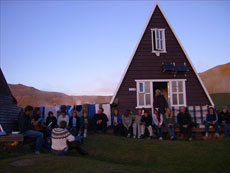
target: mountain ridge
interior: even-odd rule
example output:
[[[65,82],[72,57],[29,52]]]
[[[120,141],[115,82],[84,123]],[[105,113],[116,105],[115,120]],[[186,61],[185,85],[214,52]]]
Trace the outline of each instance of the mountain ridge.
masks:
[[[96,104],[109,103],[112,97],[113,96],[108,96],[86,95],[81,95],[77,96],[69,95],[59,92],[55,92],[43,91],[30,86],[28,86],[21,84],[8,84],[12,93],[18,102],[18,106],[23,107],[29,104],[33,106],[46,106],[65,105],[69,105],[92,104]],[[209,94],[226,93],[230,93],[230,63],[225,63],[227,64],[218,65],[203,72],[199,74]]]

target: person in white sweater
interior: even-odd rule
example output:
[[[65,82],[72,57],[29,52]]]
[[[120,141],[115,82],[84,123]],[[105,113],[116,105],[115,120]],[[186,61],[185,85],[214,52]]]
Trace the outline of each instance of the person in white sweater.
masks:
[[[153,119],[153,123],[157,130],[157,133],[160,141],[161,140],[163,139],[163,126],[162,128],[163,122],[163,115],[157,110],[159,109],[154,109]]]
[[[67,127],[68,127],[69,122],[69,118],[66,112],[66,110],[61,110],[61,114],[58,116],[57,123],[59,127],[61,121],[66,121]]]
[[[80,145],[81,143],[82,145],[83,137],[81,136],[75,136],[71,135],[71,134],[66,128],[67,124],[66,121],[61,121],[59,127],[52,130],[51,137],[52,143],[51,147],[51,151],[53,154],[60,155],[66,155],[69,148],[68,144],[69,142],[71,149],[72,147],[76,148],[79,153],[83,155],[87,155],[88,153],[81,148]]]

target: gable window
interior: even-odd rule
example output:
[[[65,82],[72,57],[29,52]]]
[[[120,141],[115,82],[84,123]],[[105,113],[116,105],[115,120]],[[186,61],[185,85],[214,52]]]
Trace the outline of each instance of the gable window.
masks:
[[[185,81],[171,81],[171,102],[172,106],[184,106],[186,105],[185,101],[186,103],[185,98]]]
[[[152,103],[151,105],[152,102],[151,97],[151,92],[152,92],[150,88],[151,88],[151,82],[149,81],[143,81],[141,82],[137,82],[137,106],[140,107],[151,107]]]
[[[161,53],[166,53],[165,35],[165,29],[153,28],[155,29],[151,29],[152,43],[152,53],[155,53],[158,57],[160,54]]]

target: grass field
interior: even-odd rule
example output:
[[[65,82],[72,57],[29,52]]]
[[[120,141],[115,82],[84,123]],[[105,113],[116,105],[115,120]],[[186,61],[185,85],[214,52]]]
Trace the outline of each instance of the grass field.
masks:
[[[190,142],[178,140],[179,141],[173,141],[163,140],[165,141],[143,139],[141,140],[110,135],[97,134],[89,136],[84,142],[83,147],[89,151],[90,155],[85,157],[79,155],[76,151],[72,150],[70,151],[69,156],[56,156],[52,155],[47,152],[39,155],[33,154],[31,150],[24,154],[16,154],[10,155],[1,151],[0,160],[0,172],[43,172],[41,173],[50,172],[230,172],[230,140],[218,139],[220,140],[194,141]]]

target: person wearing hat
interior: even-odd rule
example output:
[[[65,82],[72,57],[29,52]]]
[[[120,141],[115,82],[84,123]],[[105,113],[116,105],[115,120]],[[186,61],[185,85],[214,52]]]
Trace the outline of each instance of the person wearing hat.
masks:
[[[66,121],[67,127],[69,123],[69,118],[67,114],[66,110],[62,109],[61,112],[61,113],[58,117],[57,123],[59,127],[61,121]]]
[[[224,128],[224,136],[225,138],[229,138],[230,136],[230,114],[227,109],[227,107],[223,107],[223,109],[221,113],[220,114],[221,120],[221,124]]]
[[[177,121],[180,127],[181,132],[183,133],[185,138],[189,141],[193,140],[192,139],[192,119],[191,115],[187,112],[185,107],[183,106],[181,107],[180,108],[180,112],[177,116]]]
[[[153,138],[152,125],[152,117],[153,116],[149,115],[148,111],[145,110],[144,113],[144,115],[142,115],[141,120],[141,138],[143,138],[145,133],[145,128],[147,128],[149,133],[149,139],[152,139]]]
[[[218,118],[217,114],[216,114],[214,109],[213,107],[209,107],[208,111],[208,115],[207,113],[206,118],[204,122],[205,124],[205,137],[207,140],[209,133],[209,127],[212,126],[215,128],[215,133],[217,137],[219,137],[218,126]]]

